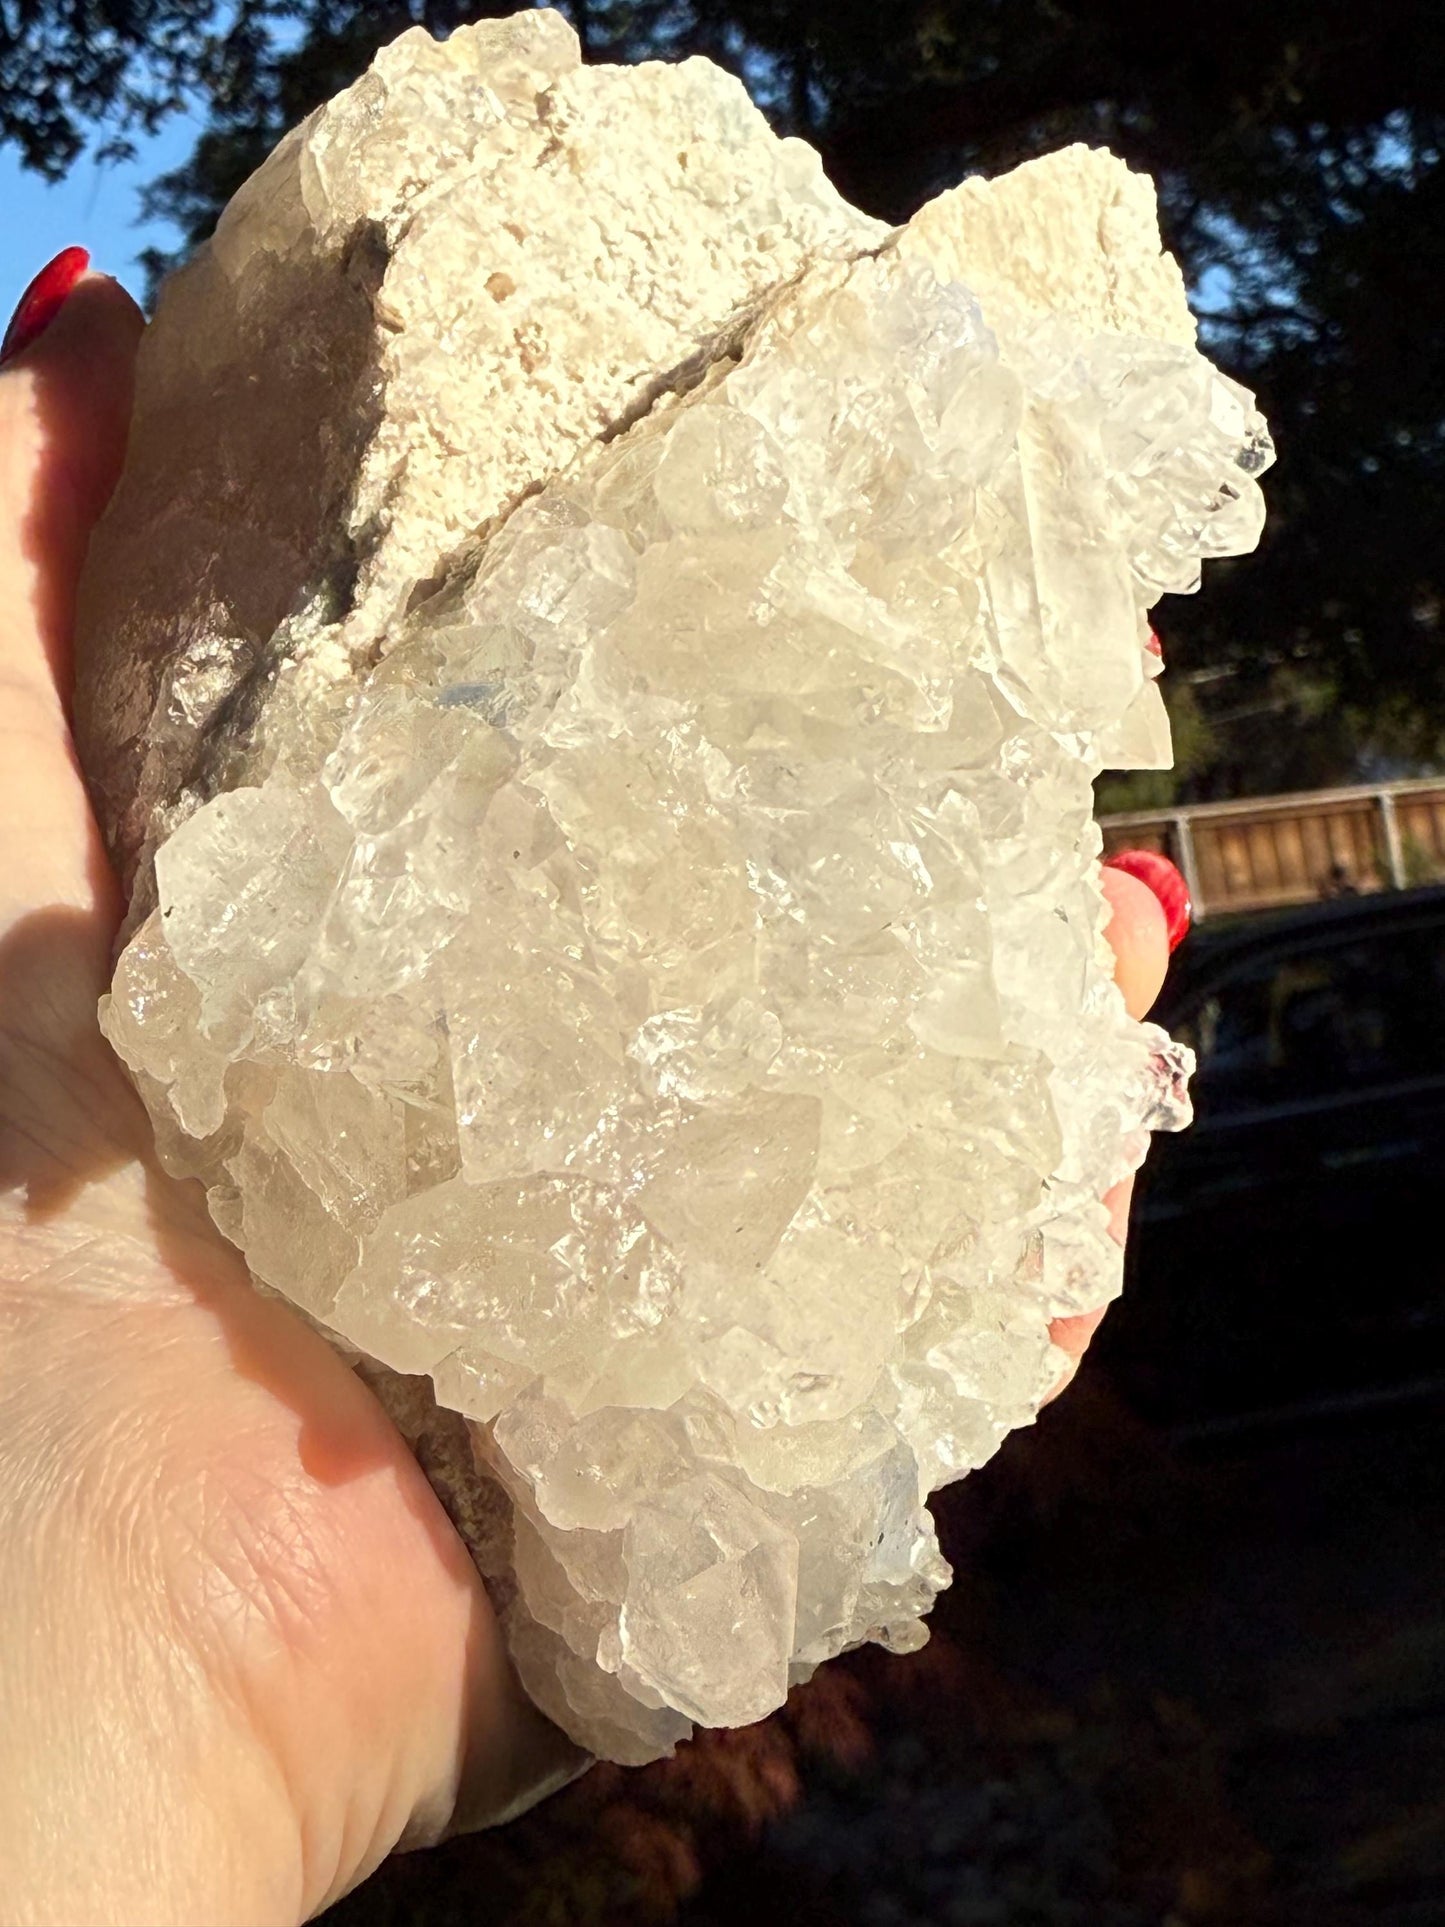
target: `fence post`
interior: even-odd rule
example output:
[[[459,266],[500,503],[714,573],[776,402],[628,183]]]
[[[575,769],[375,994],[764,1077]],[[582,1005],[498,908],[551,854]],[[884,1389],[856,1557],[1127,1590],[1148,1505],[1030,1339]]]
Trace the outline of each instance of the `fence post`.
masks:
[[[1180,869],[1184,877],[1196,922],[1203,919],[1206,909],[1202,895],[1190,819],[1186,813],[1173,815],[1172,822]]]
[[[1406,887],[1404,855],[1393,793],[1382,789],[1377,795],[1382,823],[1387,861],[1392,887],[1398,891]]]

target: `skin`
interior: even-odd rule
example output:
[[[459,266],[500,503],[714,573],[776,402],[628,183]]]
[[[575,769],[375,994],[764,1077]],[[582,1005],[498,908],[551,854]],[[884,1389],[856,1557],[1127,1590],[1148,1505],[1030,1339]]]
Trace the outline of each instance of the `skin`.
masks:
[[[516,1692],[484,1591],[431,1490],[388,1420],[348,1369],[282,1307],[254,1295],[238,1256],[213,1231],[199,1193],[158,1170],[144,1113],[96,1028],[120,908],[78,771],[67,720],[73,597],[89,534],[122,463],[141,315],[113,281],[90,275],[40,339],[0,372],[0,1572],[0,1851],[6,1919],[18,1926],[301,1922],[357,1883],[392,1849],[482,1822],[568,1770],[574,1758]],[[1163,911],[1134,878],[1107,874],[1119,981],[1136,1015],[1154,999],[1168,962]],[[1054,1337],[1077,1364],[1098,1316],[1057,1321]],[[1109,1200],[1122,1237],[1128,1191]]]

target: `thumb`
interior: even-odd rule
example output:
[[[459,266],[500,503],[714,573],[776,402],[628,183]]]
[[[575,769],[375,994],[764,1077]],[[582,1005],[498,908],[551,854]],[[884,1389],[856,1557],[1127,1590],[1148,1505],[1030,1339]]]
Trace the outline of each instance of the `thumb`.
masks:
[[[108,500],[123,462],[131,411],[135,354],[145,322],[132,298],[110,277],[84,272],[43,329],[16,351],[13,328],[9,351],[0,368],[0,567],[7,621],[0,635],[0,660],[8,677],[36,669],[36,644],[65,693],[72,598],[92,527]],[[18,321],[34,303],[33,283],[18,311]]]
[[[38,336],[28,329],[0,367],[0,842],[7,860],[0,886],[0,928],[35,906],[59,903],[95,908],[97,883],[95,833],[69,737],[71,638],[76,589],[92,527],[109,498],[123,462],[131,409],[134,359],[144,322],[132,299],[108,276],[85,274]],[[21,304],[20,319],[34,306],[33,289]]]

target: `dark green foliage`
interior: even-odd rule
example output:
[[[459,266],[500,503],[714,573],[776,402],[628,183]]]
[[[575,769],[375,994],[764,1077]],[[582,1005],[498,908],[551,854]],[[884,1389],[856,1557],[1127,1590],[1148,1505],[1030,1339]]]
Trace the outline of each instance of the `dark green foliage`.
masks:
[[[1445,743],[1442,545],[1437,529],[1445,455],[1445,364],[1436,347],[1445,321],[1445,16],[1416,0],[1294,0],[1243,10],[1160,8],[1143,0],[828,0],[574,0],[569,11],[593,59],[706,53],[739,72],[777,125],[815,140],[840,188],[873,213],[895,219],[972,169],[996,170],[1073,138],[1107,143],[1160,182],[1168,240],[1185,262],[1211,353],[1259,392],[1282,449],[1270,487],[1272,521],[1261,557],[1212,569],[1207,595],[1159,611],[1174,689],[1186,691],[1190,742],[1182,793],[1196,796],[1326,782],[1435,764]],[[244,0],[221,10],[176,0],[15,0],[0,9],[0,131],[39,169],[61,172],[94,127],[115,146],[188,93],[208,122],[189,163],[151,186],[147,209],[176,223],[182,252],[207,232],[220,206],[286,127],[355,76],[380,44],[414,22],[444,34],[460,21],[513,10],[514,1]]]

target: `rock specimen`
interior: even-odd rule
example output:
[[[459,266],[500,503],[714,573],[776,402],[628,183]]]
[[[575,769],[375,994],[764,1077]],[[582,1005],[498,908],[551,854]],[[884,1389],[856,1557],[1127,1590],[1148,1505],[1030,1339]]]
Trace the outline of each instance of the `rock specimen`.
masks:
[[[1121,1273],[1100,1196],[1141,1158],[1149,1127],[1182,1123],[1187,1053],[1123,1013],[1104,941],[1090,785],[1098,769],[1168,760],[1145,613],[1162,592],[1197,587],[1200,558],[1253,545],[1268,441],[1249,397],[1202,360],[1145,181],[1081,148],[945,196],[893,234],[842,204],[803,145],[774,140],[736,83],[706,63],[584,70],[565,22],[541,11],[431,39],[408,32],[359,83],[290,136],[231,204],[212,243],[168,285],[144,349],[128,473],[92,553],[81,617],[82,752],[133,908],[103,1023],[149,1104],[168,1165],[197,1177],[253,1272],[351,1351],[415,1438],[490,1578],[523,1680],[543,1709],[594,1752],[639,1762],[703,1723],[754,1720],[822,1660],[865,1638],[908,1650],[946,1577],[924,1501],[1031,1417],[1061,1369],[1047,1323],[1112,1297]]]

